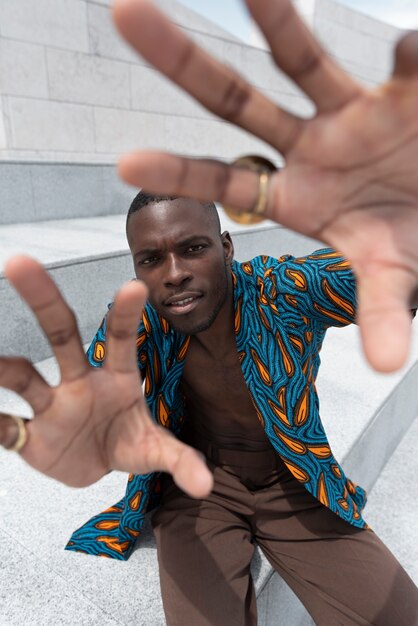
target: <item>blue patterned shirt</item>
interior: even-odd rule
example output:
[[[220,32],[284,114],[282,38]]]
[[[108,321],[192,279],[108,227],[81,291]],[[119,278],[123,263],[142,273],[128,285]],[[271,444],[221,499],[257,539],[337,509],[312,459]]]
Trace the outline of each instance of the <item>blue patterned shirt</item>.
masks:
[[[342,327],[354,322],[356,310],[356,289],[354,276],[347,261],[332,249],[323,249],[300,259],[287,255],[278,258],[260,256],[244,263],[233,262],[233,272],[236,344],[243,375],[260,421],[272,445],[290,471],[310,493],[342,519],[359,528],[367,526],[361,515],[366,499],[365,491],[348,479],[332,452],[319,415],[319,404],[315,383],[320,363],[319,353],[327,330],[330,326]],[[156,422],[179,435],[186,416],[180,385],[190,337],[176,331],[147,303],[137,335],[138,364],[145,382],[145,396],[152,415]],[[67,549],[126,560],[143,528],[145,514],[157,505],[160,486],[159,475],[154,473],[145,475],[130,475],[124,498],[77,530],[67,545]],[[104,364],[106,349],[106,317],[87,352],[91,366],[98,367]]]

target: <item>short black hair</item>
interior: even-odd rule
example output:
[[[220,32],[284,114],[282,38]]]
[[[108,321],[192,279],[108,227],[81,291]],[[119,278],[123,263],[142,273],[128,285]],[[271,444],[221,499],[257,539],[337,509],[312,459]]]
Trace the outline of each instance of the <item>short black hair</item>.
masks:
[[[170,201],[180,199],[189,199],[181,196],[152,194],[142,190],[140,190],[133,200],[128,211],[126,224],[127,226],[131,216],[142,208],[150,204],[157,204],[161,202]],[[197,201],[205,208],[209,210],[211,214],[211,218],[216,222],[219,232],[221,231],[221,227],[218,212],[214,202],[204,203]]]

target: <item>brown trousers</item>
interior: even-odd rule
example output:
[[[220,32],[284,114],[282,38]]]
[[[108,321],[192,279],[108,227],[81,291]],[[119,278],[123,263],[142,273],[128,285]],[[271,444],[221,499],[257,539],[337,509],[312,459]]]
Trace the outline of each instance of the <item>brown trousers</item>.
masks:
[[[247,452],[218,449],[200,442],[199,447],[207,454],[209,467],[213,470],[215,483],[212,493],[203,500],[192,499],[177,488],[168,475],[163,482],[163,500],[153,519],[159,562],[162,597],[168,626],[254,626],[257,622],[255,594],[249,566],[257,543],[272,566],[295,592],[318,626],[348,626],[359,625],[390,626],[418,626],[418,589],[396,559],[372,531],[358,529],[343,521],[314,498],[291,474],[273,452]]]

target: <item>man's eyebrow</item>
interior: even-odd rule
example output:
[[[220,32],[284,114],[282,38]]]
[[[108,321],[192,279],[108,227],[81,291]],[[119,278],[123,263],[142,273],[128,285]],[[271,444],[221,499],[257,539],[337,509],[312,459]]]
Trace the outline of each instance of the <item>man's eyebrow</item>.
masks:
[[[179,247],[183,247],[189,245],[197,240],[206,242],[208,243],[212,241],[212,239],[206,235],[202,235],[196,234],[197,235],[192,235],[188,237],[177,242],[176,245]]]
[[[134,257],[145,255],[155,254],[159,252],[160,250],[157,248],[143,248],[134,253]]]
[[[196,235],[191,235],[174,243],[177,248],[182,248],[192,244],[197,241],[202,242],[209,243],[213,240],[209,236],[205,235],[195,234]],[[135,252],[134,257],[146,255],[153,255],[159,253],[161,249],[157,247],[148,247],[146,248],[142,248]]]

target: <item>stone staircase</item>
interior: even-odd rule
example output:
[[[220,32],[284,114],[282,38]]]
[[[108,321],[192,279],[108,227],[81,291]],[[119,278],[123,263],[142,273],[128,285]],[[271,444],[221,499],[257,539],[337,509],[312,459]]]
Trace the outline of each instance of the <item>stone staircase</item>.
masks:
[[[64,552],[63,548],[72,531],[88,518],[119,499],[124,492],[125,476],[114,471],[92,487],[81,490],[69,489],[32,471],[15,455],[0,451],[0,625],[5,626],[46,624],[131,624],[151,626],[164,624],[159,588],[156,554],[151,531],[147,530],[146,537],[127,563],[123,563]],[[36,257],[44,263],[76,313],[84,342],[91,339],[116,289],[134,274],[124,234],[126,211],[136,191],[119,182],[112,166],[57,163],[0,163],[0,269],[11,254],[22,252]],[[370,490],[377,481],[383,494],[394,492],[391,475],[382,473],[401,440],[418,415],[417,375],[418,371],[418,345],[414,346],[409,364],[399,373],[384,376],[371,372],[362,358],[357,328],[330,331],[322,353],[322,367],[318,382],[323,419],[332,447],[350,477]],[[48,346],[30,313],[0,273],[0,318],[2,322],[0,354],[19,354],[31,359],[53,384],[59,377]],[[253,563],[253,575],[257,591],[260,626],[312,624],[302,605],[258,552]],[[250,230],[239,229],[222,215],[223,227],[232,233],[238,261],[261,253],[279,255],[288,252],[299,255],[321,246],[269,222]],[[28,408],[11,393],[0,390],[0,410],[29,415]],[[381,495],[371,511],[377,529],[380,521],[393,516],[391,500]],[[402,551],[402,532],[389,537],[389,546],[410,564],[415,560]],[[408,451],[399,461],[408,476],[417,471],[417,462]],[[403,509],[412,521],[418,513],[416,502],[409,496],[409,506]],[[403,493],[401,480],[392,497]],[[411,547],[418,558],[415,542]]]

